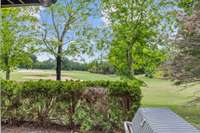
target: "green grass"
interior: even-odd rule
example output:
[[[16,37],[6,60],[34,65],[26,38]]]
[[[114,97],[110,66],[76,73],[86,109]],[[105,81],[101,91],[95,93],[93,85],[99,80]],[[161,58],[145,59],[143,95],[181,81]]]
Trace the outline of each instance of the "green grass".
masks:
[[[15,71],[11,73],[11,80],[21,81],[28,80],[48,79],[55,79],[55,71],[51,70],[18,70],[20,71]],[[110,75],[96,74],[84,71],[62,71],[62,76],[63,80],[68,79],[86,80],[120,80],[119,76],[114,75]],[[3,79],[5,76],[5,74],[1,72],[0,71],[0,75]]]
[[[142,106],[145,107],[166,107],[171,109],[191,123],[197,127],[200,128],[200,106],[185,106],[187,102],[191,100],[195,93],[197,95],[196,91],[200,91],[200,84],[194,85],[196,86],[191,86],[184,89],[181,87],[175,86],[172,81],[167,80],[155,79],[150,79],[143,76],[138,76],[138,78],[144,81],[147,85],[148,86],[142,87],[142,92],[143,96],[142,101]],[[55,79],[55,71],[51,70],[20,70],[18,71],[14,71],[11,75],[11,79],[14,80],[21,81],[28,80],[49,79]],[[115,75],[110,75],[96,74],[87,72],[79,71],[63,71],[62,73],[62,77],[64,80],[68,79],[89,80],[120,80],[120,77]],[[0,73],[0,76],[2,77],[5,75],[2,73]]]
[[[142,88],[143,97],[142,102],[142,104],[147,105],[158,105],[156,106],[163,105],[181,105],[190,100],[197,90],[200,90],[200,84],[184,88],[185,87],[179,86],[175,86],[173,82],[169,80],[153,79],[151,79],[143,77],[138,77],[141,79],[147,84],[147,86]]]
[[[97,74],[88,72],[80,71],[67,71],[63,73],[66,74],[66,75],[71,77],[75,79],[84,80],[120,80],[120,78],[118,76],[114,75],[109,75]]]

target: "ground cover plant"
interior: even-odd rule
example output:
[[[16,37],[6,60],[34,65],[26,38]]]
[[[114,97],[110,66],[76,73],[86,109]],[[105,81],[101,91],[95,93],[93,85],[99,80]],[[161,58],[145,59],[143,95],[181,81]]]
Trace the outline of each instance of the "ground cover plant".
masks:
[[[28,81],[23,82],[7,81],[1,80],[1,87],[2,91],[1,95],[2,103],[2,120],[3,124],[10,124],[17,123],[21,121],[35,122],[43,126],[53,123],[61,125],[66,126],[72,129],[79,126],[81,131],[87,131],[96,128],[105,132],[112,132],[116,129],[123,129],[123,121],[127,120],[131,120],[134,114],[140,105],[141,95],[140,87],[142,84],[142,82],[138,80],[130,81],[132,82],[122,81],[54,81],[50,80]]]

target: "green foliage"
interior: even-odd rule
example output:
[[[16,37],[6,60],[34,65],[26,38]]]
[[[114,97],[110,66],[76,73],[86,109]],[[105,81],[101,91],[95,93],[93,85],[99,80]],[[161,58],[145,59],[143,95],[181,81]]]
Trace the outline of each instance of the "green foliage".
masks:
[[[13,119],[17,119],[16,109],[18,108],[19,104],[19,99],[20,93],[19,95],[20,90],[18,89],[20,89],[19,84],[13,81],[4,81],[4,80],[0,82],[1,83],[0,87],[1,85],[1,115],[8,119],[10,121]]]
[[[140,86],[143,84],[139,81],[135,80],[131,82],[121,81],[57,81],[45,80],[20,82],[8,81],[1,80],[2,93],[1,97],[2,101],[2,120],[6,122],[12,122],[16,120],[30,121],[34,121],[39,123],[43,125],[50,123],[55,123],[69,126],[80,125],[82,131],[89,130],[97,127],[103,130],[114,130],[111,128],[123,128],[123,120],[130,120],[133,116],[137,109],[140,105],[141,95]]]
[[[34,40],[33,36],[34,34],[29,30],[33,29],[32,25],[32,22],[36,22],[36,18],[27,13],[27,14],[22,13],[22,11],[23,10],[23,12],[27,10],[24,9],[18,8],[4,8],[6,9],[1,9],[2,21],[0,31],[1,29],[1,37],[2,37],[0,41],[0,70],[5,71],[7,72],[6,77],[6,79],[9,79],[10,72],[15,69],[20,63],[24,63],[29,64],[32,62],[29,55],[33,50],[33,46]]]
[[[191,14],[192,10],[196,3],[198,3],[198,0],[181,0],[179,1],[178,2],[178,6],[183,9],[185,10],[183,11],[187,11],[186,12]]]
[[[90,54],[92,51],[92,43],[93,31],[95,31],[92,25],[89,21],[89,17],[97,15],[96,14],[96,10],[97,12],[98,6],[95,0],[60,0],[46,10],[42,11],[42,15],[43,13],[46,19],[41,19],[42,21],[42,25],[41,29],[44,29],[38,33],[40,33],[40,40],[42,44],[44,44],[41,48],[43,52],[45,52],[55,57],[56,61],[56,78],[57,80],[61,80],[61,71],[64,57],[69,56],[80,59],[80,57],[84,55],[85,54]],[[47,16],[49,16],[47,20],[46,18]],[[49,23],[49,20],[51,20],[51,23]]]
[[[172,68],[172,73],[173,77],[172,78],[176,80],[176,85],[191,83],[199,84],[200,78],[200,28],[199,23],[200,25],[200,1],[198,0],[184,0],[182,5],[181,6],[185,11],[185,12],[179,15],[178,21],[179,27],[178,32],[176,36],[175,45],[177,49],[176,53],[171,64]],[[197,106],[200,102],[200,95],[199,97],[200,92],[196,90],[195,95],[197,96],[192,96],[195,98],[189,103],[192,104],[197,104]]]
[[[47,19],[42,20],[42,28],[45,28],[44,29],[41,33],[40,31],[41,37],[41,41],[44,45],[46,47],[42,47],[43,51],[48,53],[56,57],[59,55],[60,56],[64,57],[67,55],[75,55],[88,52],[88,42],[92,34],[90,32],[91,28],[92,28],[90,23],[88,23],[88,17],[97,15],[96,14],[96,10],[98,9],[91,8],[91,4],[92,5],[96,8],[95,1],[93,0],[70,0],[66,2],[65,0],[60,0],[50,7],[43,11],[42,12],[42,17],[48,17],[52,22],[53,23],[49,23]],[[58,52],[58,46],[62,47],[62,51]]]
[[[200,29],[199,25],[200,21],[200,1],[198,1],[192,9],[191,15],[180,15],[179,18],[179,29],[176,38],[175,43],[177,50],[176,54],[173,59],[172,68],[173,74],[173,78],[178,81],[177,84],[184,83],[196,82],[200,81],[200,48],[199,50],[200,44]]]
[[[159,24],[161,24],[163,17],[159,9],[159,4],[152,0],[140,0],[136,1],[130,0],[121,0],[117,1],[113,0],[104,0],[103,3],[105,12],[107,15],[112,27],[113,35],[109,57],[110,62],[114,65],[120,75],[124,76],[130,79],[134,77],[134,71],[143,68],[147,74],[151,75],[157,66],[162,62],[164,58],[164,54],[160,48],[159,50],[159,44],[158,40],[159,36],[158,32],[161,28],[159,30]]]

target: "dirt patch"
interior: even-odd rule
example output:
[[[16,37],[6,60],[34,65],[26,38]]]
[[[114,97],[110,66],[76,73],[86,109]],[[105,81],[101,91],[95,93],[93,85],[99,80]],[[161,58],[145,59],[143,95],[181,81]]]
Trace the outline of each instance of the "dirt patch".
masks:
[[[19,126],[21,127],[16,126],[8,127],[2,126],[1,133],[80,133],[79,131],[66,129],[62,128],[64,129],[55,128],[55,129],[48,127],[49,128],[35,127],[27,127]],[[100,131],[92,131],[90,132],[86,132],[89,133],[104,133]]]
[[[40,128],[26,127],[2,127],[2,133],[73,133],[73,131],[67,130],[50,129],[46,128]]]
[[[54,124],[51,124],[45,127],[39,126],[38,124],[34,123],[21,122],[17,123],[21,125],[13,124],[15,125],[5,124],[2,123],[2,125],[0,133],[80,133],[79,128],[80,127],[74,127],[74,129],[70,129],[69,127],[62,126]],[[89,131],[91,132],[86,132],[89,133],[104,133],[101,131]]]

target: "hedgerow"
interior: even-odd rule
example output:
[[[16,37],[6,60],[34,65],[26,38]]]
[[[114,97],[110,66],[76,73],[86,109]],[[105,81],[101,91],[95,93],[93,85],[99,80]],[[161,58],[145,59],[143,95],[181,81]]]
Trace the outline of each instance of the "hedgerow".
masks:
[[[141,92],[140,87],[142,84],[139,80],[134,80],[130,82],[124,81],[55,81],[49,80],[29,81],[21,82],[9,81],[1,80],[1,105],[2,121],[5,122],[10,123],[14,121],[27,121],[36,122],[45,126],[50,123],[54,123],[71,127],[79,125],[82,131],[89,130],[94,128],[98,128],[102,130],[110,131],[116,128],[123,128],[123,121],[131,119],[136,111],[140,105],[141,96]]]

